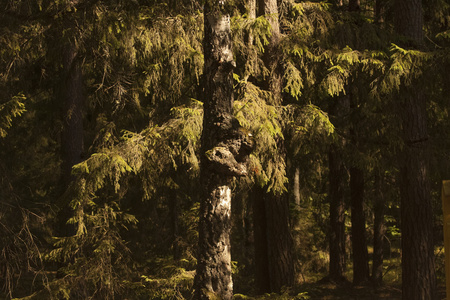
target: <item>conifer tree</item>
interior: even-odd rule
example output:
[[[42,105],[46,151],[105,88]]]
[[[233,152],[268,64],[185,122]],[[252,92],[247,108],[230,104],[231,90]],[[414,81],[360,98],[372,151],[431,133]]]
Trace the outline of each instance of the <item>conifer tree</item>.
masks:
[[[289,207],[289,198],[287,193],[283,191],[277,191],[267,192],[255,191],[254,200],[254,219],[260,221],[253,226],[260,233],[255,235],[255,242],[256,266],[258,288],[260,292],[280,292],[283,286],[291,286],[294,282],[294,266],[292,254],[293,243],[289,223],[290,216]],[[271,94],[269,105],[279,106],[283,105],[282,91],[283,87],[280,42],[281,36],[279,20],[278,5],[277,0],[258,0],[257,5],[258,15],[266,17],[271,28],[271,36],[263,56],[263,62],[269,73],[263,85]],[[277,137],[277,154],[285,167],[287,158],[286,147],[282,137]]]
[[[402,152],[400,189],[401,197],[402,260],[402,299],[436,299],[436,281],[434,257],[433,226],[433,214],[430,190],[429,175],[429,140],[426,105],[428,100],[417,78],[403,81],[400,91],[401,106],[399,112],[401,116],[404,147]],[[418,0],[396,0],[395,5],[395,26],[396,32],[405,38],[404,46],[419,49],[423,48],[423,15],[422,2]]]
[[[201,173],[200,181],[202,186],[200,207],[199,234],[199,243],[197,263],[197,271],[194,284],[194,299],[212,299],[216,297],[226,300],[233,298],[233,285],[231,275],[230,233],[231,229],[231,180],[237,176],[244,176],[248,173],[245,161],[252,147],[249,137],[241,134],[239,122],[233,117],[233,70],[236,65],[233,57],[230,24],[230,16],[227,11],[228,1],[205,1],[204,12],[204,79],[203,83],[204,95],[204,107],[203,128],[201,140]]]

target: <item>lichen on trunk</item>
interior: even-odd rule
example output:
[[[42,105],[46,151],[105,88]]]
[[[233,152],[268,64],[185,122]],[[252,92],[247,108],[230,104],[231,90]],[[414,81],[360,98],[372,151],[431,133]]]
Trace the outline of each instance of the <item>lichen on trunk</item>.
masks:
[[[233,116],[233,70],[235,66],[232,50],[230,18],[225,9],[226,1],[206,1],[204,8],[204,24],[205,28],[204,47],[204,111],[203,128],[201,140],[201,198],[199,228],[199,242],[197,271],[194,283],[194,299],[233,299],[233,287],[231,275],[230,233],[231,229],[231,190],[230,185],[233,177],[247,175],[246,159],[253,148],[251,137],[243,134],[238,121]]]

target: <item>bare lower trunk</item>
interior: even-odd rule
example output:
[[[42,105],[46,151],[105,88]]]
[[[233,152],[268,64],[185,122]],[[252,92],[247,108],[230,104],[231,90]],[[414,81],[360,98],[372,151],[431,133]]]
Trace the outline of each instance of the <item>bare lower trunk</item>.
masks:
[[[270,277],[268,253],[267,230],[267,224],[265,198],[265,193],[264,189],[258,186],[254,186],[250,196],[252,198],[254,230],[255,263],[255,285],[257,293],[261,294],[270,292]]]
[[[420,87],[420,80],[415,80],[414,84],[410,85],[405,84],[400,90],[401,107],[400,112],[402,119],[404,146],[402,156],[401,179],[401,218],[402,240],[402,298],[410,300],[420,299],[424,300],[436,298],[436,280],[434,260],[433,225],[433,218],[429,179],[429,139],[427,125],[426,97]],[[396,0],[396,7],[395,30],[400,34],[409,39],[408,46],[422,47],[423,41],[423,19],[422,0]]]
[[[223,180],[218,176],[214,176],[215,178],[204,179],[209,181],[207,188],[209,192],[206,196],[208,201],[202,201],[200,209],[201,213],[200,217],[199,236],[199,252],[196,278],[195,279],[196,283],[195,299],[215,299],[214,296],[218,296],[222,299],[232,299],[233,293],[233,287],[231,273],[231,263],[230,240],[231,222],[230,218],[231,210],[231,190],[227,179]]]
[[[383,257],[384,235],[385,234],[384,217],[385,204],[384,197],[382,189],[382,178],[380,174],[375,174],[374,191],[375,198],[374,203],[374,224],[373,255],[372,278],[373,283],[377,286],[380,286],[382,283],[383,269]]]
[[[330,250],[329,277],[331,280],[339,282],[345,280],[344,274],[345,270],[345,220],[344,185],[345,171],[341,157],[335,145],[332,145],[329,154],[330,189],[329,193],[330,201],[330,225],[329,244]]]
[[[405,100],[403,107],[403,129],[405,145],[402,155],[403,159],[403,166],[401,170],[401,207],[402,251],[402,298],[412,300],[435,299],[436,283],[434,264],[433,219],[428,169],[428,139],[425,104],[425,100],[419,93],[411,94]]]
[[[350,169],[351,208],[352,236],[353,268],[353,283],[357,285],[368,281],[369,277],[369,272],[368,255],[366,239],[365,219],[364,202],[364,173],[358,168],[354,167]]]

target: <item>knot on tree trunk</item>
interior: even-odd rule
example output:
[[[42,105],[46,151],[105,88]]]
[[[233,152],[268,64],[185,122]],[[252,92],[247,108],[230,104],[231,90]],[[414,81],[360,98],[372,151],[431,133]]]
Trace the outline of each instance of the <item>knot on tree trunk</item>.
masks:
[[[219,121],[214,123],[219,129],[216,137],[219,141],[216,146],[205,152],[206,157],[211,167],[215,172],[231,176],[247,176],[247,163],[248,157],[253,150],[255,145],[253,137],[249,130],[243,128],[233,116],[229,115],[230,116],[222,116]]]

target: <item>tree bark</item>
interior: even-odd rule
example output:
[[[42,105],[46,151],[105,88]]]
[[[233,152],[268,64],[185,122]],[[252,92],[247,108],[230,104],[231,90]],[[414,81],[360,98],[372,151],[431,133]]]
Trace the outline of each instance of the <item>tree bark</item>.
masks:
[[[194,282],[194,299],[233,299],[233,287],[231,273],[230,230],[231,232],[231,181],[234,176],[243,176],[247,174],[245,160],[252,148],[251,142],[245,136],[240,135],[239,124],[232,114],[233,104],[233,71],[235,64],[233,57],[230,24],[230,17],[225,9],[226,2],[206,1],[204,8],[204,24],[205,28],[204,45],[204,106],[203,129],[201,139],[201,173],[202,195],[200,207],[198,256],[197,263],[197,270]]]
[[[262,294],[271,292],[270,285],[271,278],[269,268],[268,247],[269,247],[267,235],[267,224],[265,198],[266,193],[262,187],[254,186],[250,196],[252,198],[254,230],[255,272],[255,285],[257,293]]]
[[[72,172],[72,167],[82,161],[83,146],[83,108],[84,102],[82,72],[81,60],[78,56],[78,49],[70,40],[63,48],[62,54],[63,78],[63,83],[61,92],[62,104],[62,115],[61,115],[63,126],[61,134],[61,172],[60,181],[61,195],[68,188],[73,179]],[[57,217],[57,224],[56,233],[60,236],[69,236],[75,234],[75,227],[66,223],[73,216],[73,212],[67,201],[62,201]]]
[[[255,262],[257,264],[261,263],[266,264],[269,271],[269,283],[268,287],[270,292],[280,292],[283,286],[292,286],[294,283],[294,266],[292,253],[293,243],[289,223],[289,198],[287,193],[276,195],[272,193],[265,193],[263,198],[266,221],[265,223],[266,229],[267,257],[267,261]],[[281,34],[279,25],[277,0],[258,0],[258,15],[264,15],[270,23],[272,35],[263,57],[263,60],[270,73],[269,77],[265,81],[266,87],[271,93],[272,97],[269,104],[276,105],[282,105],[282,75],[278,48]],[[286,160],[286,149],[283,140],[280,138],[278,142],[278,154]],[[266,282],[267,278],[260,281],[261,282]],[[265,226],[261,225],[255,224],[255,226]]]
[[[405,146],[402,154],[401,183],[401,219],[402,241],[402,298],[412,300],[417,299],[435,299],[436,283],[434,259],[433,224],[432,205],[428,177],[429,161],[427,124],[426,117],[425,100],[419,91],[409,93],[403,89],[403,129]]]
[[[357,285],[369,281],[369,272],[368,255],[366,237],[364,203],[364,188],[365,184],[364,179],[364,174],[362,170],[356,167],[351,167],[350,172],[351,207],[351,217],[352,227],[351,231],[352,235],[353,268],[353,284]]]
[[[77,56],[77,50],[75,46],[71,45],[67,45],[63,52],[63,71],[65,78],[62,94],[63,102],[63,111],[62,115],[63,121],[63,129],[61,137],[62,161],[62,181],[66,188],[72,179],[71,171],[73,165],[80,163],[83,149],[83,116],[82,111],[84,99],[83,92],[81,62]]]
[[[419,299],[423,300],[436,298],[436,280],[434,260],[433,223],[432,206],[429,181],[429,141],[427,123],[426,100],[422,90],[418,89],[419,83],[416,79],[413,85],[403,85],[400,91],[401,112],[404,146],[402,156],[401,179],[400,186],[401,200],[402,259],[402,298],[410,300]],[[408,38],[413,45],[419,47],[423,44],[423,19],[422,2],[418,0],[396,0],[396,15],[395,28],[398,33]]]
[[[366,221],[364,208],[365,192],[365,184],[364,173],[360,166],[353,162],[353,165],[350,169],[350,191],[351,213],[351,232],[352,240],[353,278],[353,284],[358,285],[367,282],[369,279],[369,266],[367,245],[366,232]],[[359,132],[357,119],[355,117],[359,115],[357,110],[358,104],[358,100],[351,83],[349,84],[348,89],[350,109],[352,110],[351,126],[350,131],[350,141],[356,151],[360,152]]]
[[[329,152],[329,188],[330,210],[330,219],[329,250],[330,254],[329,271],[329,279],[336,282],[345,281],[344,273],[345,271],[345,214],[344,187],[345,169],[343,164],[341,155],[338,151],[336,145],[331,145]]]
[[[383,193],[382,188],[382,178],[378,171],[376,171],[374,183],[374,192],[375,196],[374,209],[374,228],[373,251],[372,280],[375,286],[379,286],[382,284],[383,268],[383,255],[384,241],[385,229],[384,220],[385,202]]]

